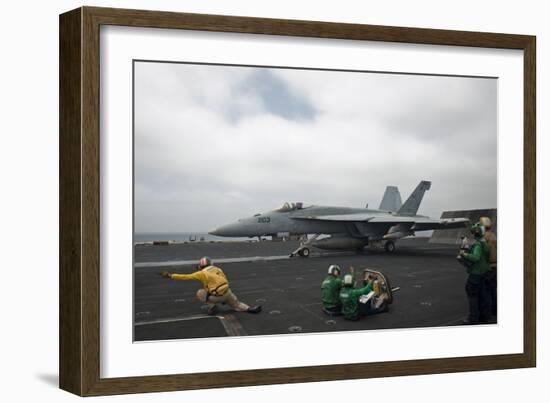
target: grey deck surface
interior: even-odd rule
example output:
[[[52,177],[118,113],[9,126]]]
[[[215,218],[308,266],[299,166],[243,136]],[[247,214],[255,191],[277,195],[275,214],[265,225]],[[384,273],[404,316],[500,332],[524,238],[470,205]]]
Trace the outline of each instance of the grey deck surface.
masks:
[[[399,241],[394,255],[378,251],[366,251],[362,254],[348,253],[317,254],[307,258],[284,258],[298,245],[292,242],[230,243],[201,243],[160,246],[136,246],[134,276],[135,316],[134,341],[253,335],[286,334],[297,332],[315,332],[446,326],[459,324],[468,312],[464,289],[466,270],[455,261],[457,247],[429,244],[425,238]],[[328,317],[321,311],[320,284],[325,277],[329,264],[340,264],[345,274],[349,266],[354,266],[357,272],[366,267],[383,271],[389,278],[392,285],[401,287],[387,313],[366,317],[354,323],[339,317]],[[208,317],[202,305],[194,296],[201,283],[193,281],[171,281],[157,275],[162,270],[189,273],[195,269],[189,264],[177,264],[173,267],[160,267],[154,262],[194,262],[203,255],[207,255],[214,259],[227,258],[242,258],[241,261],[219,264],[229,278],[231,289],[244,302],[250,305],[262,304],[263,311],[256,315],[231,311],[225,308],[215,317]],[[277,260],[262,260],[248,261],[247,257],[278,256]],[[138,266],[147,261],[148,266]]]

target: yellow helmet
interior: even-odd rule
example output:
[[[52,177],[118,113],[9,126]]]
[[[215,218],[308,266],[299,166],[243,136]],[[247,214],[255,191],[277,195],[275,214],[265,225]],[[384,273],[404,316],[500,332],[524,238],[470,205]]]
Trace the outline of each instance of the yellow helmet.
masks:
[[[488,217],[480,217],[479,222],[479,224],[485,227],[486,228],[491,228],[492,222],[491,224],[491,219]]]

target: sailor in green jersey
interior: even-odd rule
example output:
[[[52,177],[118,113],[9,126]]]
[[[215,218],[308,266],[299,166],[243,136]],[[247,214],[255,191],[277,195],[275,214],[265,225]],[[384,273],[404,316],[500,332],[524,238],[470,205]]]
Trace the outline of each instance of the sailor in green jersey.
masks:
[[[323,307],[323,312],[330,316],[341,315],[341,304],[339,296],[340,290],[342,286],[342,281],[340,278],[341,271],[339,265],[330,265],[328,269],[328,274],[321,285],[321,296]]]
[[[355,281],[352,274],[346,274],[343,281],[343,285],[340,291],[339,297],[342,305],[342,312],[345,319],[352,320],[358,320],[360,317],[360,304],[359,300],[361,296],[369,294],[373,289],[372,282],[368,282],[363,288],[354,288]]]
[[[465,287],[469,306],[469,317],[462,322],[465,324],[476,324],[482,322],[487,322],[490,318],[491,303],[490,298],[490,293],[487,280],[490,269],[489,260],[489,247],[484,239],[484,227],[478,224],[475,224],[471,227],[471,231],[474,236],[475,241],[471,248],[470,252],[461,251],[460,254],[466,260],[473,264],[468,268],[468,276]]]

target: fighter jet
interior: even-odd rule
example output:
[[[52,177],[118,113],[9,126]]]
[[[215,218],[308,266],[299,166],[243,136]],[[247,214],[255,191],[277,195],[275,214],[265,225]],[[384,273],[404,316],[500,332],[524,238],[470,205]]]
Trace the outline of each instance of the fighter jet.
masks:
[[[293,203],[286,203],[280,208],[264,213],[258,213],[251,217],[241,219],[213,230],[209,234],[225,237],[250,237],[304,235],[312,237],[303,242],[298,249],[291,253],[291,256],[309,257],[311,247],[327,250],[363,250],[366,245],[379,245],[384,247],[387,252],[395,252],[395,241],[401,238],[414,235],[416,231],[459,228],[467,226],[470,221],[466,218],[434,219],[417,213],[425,192],[431,188],[431,181],[421,181],[403,205],[398,187],[388,185],[378,209],[341,207],[331,206],[305,205],[301,202]]]

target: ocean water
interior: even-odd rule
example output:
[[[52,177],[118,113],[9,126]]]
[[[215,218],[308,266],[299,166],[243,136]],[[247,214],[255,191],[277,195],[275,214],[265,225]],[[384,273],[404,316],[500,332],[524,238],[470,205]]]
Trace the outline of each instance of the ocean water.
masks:
[[[160,233],[134,233],[134,243],[150,242],[157,241],[185,242],[196,241],[207,241],[205,242],[214,241],[228,242],[235,241],[244,241],[258,238],[234,238],[214,236],[207,233],[197,232]]]

